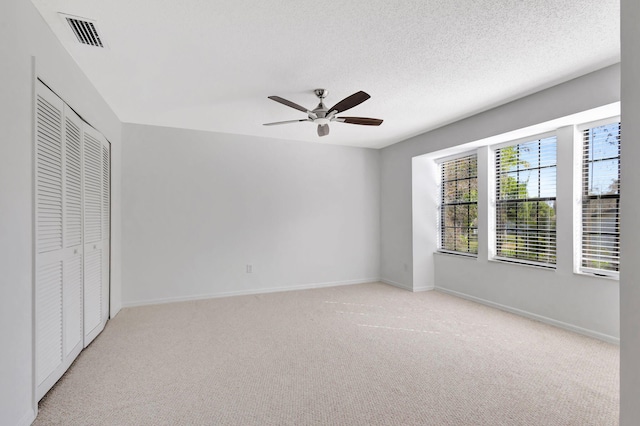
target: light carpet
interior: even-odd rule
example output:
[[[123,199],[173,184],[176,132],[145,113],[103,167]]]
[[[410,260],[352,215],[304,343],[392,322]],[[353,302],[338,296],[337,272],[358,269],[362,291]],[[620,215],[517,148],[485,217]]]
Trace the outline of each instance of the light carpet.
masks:
[[[379,283],[195,301],[122,309],[41,402],[35,425],[558,425],[618,425],[619,395],[619,347],[438,292],[412,293]]]

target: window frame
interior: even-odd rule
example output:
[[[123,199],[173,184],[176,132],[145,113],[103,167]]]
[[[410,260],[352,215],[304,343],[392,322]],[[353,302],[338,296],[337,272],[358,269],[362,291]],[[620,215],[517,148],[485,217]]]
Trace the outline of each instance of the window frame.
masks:
[[[553,232],[555,236],[554,253],[555,259],[553,263],[526,259],[515,257],[501,256],[498,252],[499,239],[498,235],[500,228],[498,223],[499,217],[498,218],[499,205],[503,202],[512,202],[515,200],[500,200],[498,191],[500,175],[498,165],[498,152],[503,149],[528,143],[539,141],[550,138],[555,138],[555,164],[545,168],[555,167],[556,177],[554,192],[554,197],[539,197],[523,198],[521,202],[534,201],[541,202],[554,201],[554,210],[557,211],[558,195],[558,184],[557,180],[558,160],[558,145],[560,138],[558,134],[558,129],[555,130],[520,138],[513,140],[504,142],[490,146],[491,156],[492,160],[491,177],[488,183],[491,195],[490,222],[490,260],[507,263],[526,265],[544,268],[553,270],[557,269],[557,212]],[[538,167],[530,168],[525,170],[542,170],[539,164]]]
[[[622,158],[621,151],[622,138],[621,121],[621,116],[615,116],[607,118],[576,125],[577,136],[578,140],[577,147],[577,152],[580,160],[574,173],[579,177],[579,187],[577,188],[579,196],[578,205],[578,215],[579,219],[575,225],[577,228],[577,236],[575,247],[576,261],[575,259],[576,272],[589,275],[619,279],[620,255],[620,209],[621,193],[619,188],[617,194],[612,194],[602,197],[602,194],[598,195],[586,195],[587,188],[585,180],[585,168],[589,162],[585,157],[585,147],[586,141],[584,136],[584,132],[591,129],[607,125],[615,124],[619,124],[618,144],[618,156],[609,158],[618,160],[618,185],[620,185],[621,165]],[[615,199],[617,208],[616,219],[617,228],[618,270],[614,271],[603,269],[583,266],[585,256],[583,252],[584,222],[584,204],[586,199],[590,200],[605,199]]]
[[[475,228],[475,235],[478,236],[478,198],[474,201],[459,203],[460,202],[446,203],[444,195],[446,182],[475,179],[476,187],[476,192],[478,189],[478,154],[477,150],[473,150],[441,158],[435,160],[439,171],[439,183],[438,187],[439,193],[437,209],[437,252],[473,258],[478,258],[478,246],[475,252],[453,250],[444,248],[444,210],[445,206],[471,205],[475,205],[476,209],[476,227],[466,226],[467,232]],[[444,167],[446,163],[457,161],[467,158],[471,158],[475,158],[476,164],[476,176],[446,181],[444,179]]]

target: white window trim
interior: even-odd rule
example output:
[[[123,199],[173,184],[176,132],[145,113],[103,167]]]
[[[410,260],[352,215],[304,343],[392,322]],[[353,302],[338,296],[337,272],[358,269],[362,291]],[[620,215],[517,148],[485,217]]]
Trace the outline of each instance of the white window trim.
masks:
[[[476,155],[477,157],[478,151],[479,150],[475,149],[473,150],[467,151],[460,153],[458,153],[451,155],[434,159],[434,162],[439,166],[446,162],[456,160],[462,158],[471,156]]]
[[[493,153],[495,160],[495,154],[498,149],[502,149],[511,146],[534,141],[551,137],[558,137],[557,129],[555,130],[538,134],[534,134],[529,136],[513,140],[504,142],[490,146],[490,148]]]
[[[590,122],[586,122],[581,124],[576,125],[577,130],[581,133],[585,130],[595,127],[598,127],[604,125],[616,123],[621,121],[621,116],[613,116],[611,117]]]

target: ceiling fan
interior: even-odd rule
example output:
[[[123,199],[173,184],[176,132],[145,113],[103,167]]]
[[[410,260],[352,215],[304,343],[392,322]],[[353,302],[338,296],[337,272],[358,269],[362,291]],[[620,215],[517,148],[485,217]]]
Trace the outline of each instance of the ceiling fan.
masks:
[[[265,126],[277,125],[298,122],[312,122],[318,125],[317,132],[320,137],[329,135],[329,122],[340,122],[349,124],[353,124],[373,126],[378,126],[384,121],[380,119],[360,117],[337,117],[336,115],[360,104],[370,98],[370,95],[362,91],[353,94],[342,100],[329,109],[325,106],[323,101],[329,92],[324,89],[315,89],[314,93],[321,100],[316,108],[312,110],[307,109],[295,103],[278,96],[269,96],[268,98],[290,107],[306,113],[308,118],[304,119],[265,123]]]

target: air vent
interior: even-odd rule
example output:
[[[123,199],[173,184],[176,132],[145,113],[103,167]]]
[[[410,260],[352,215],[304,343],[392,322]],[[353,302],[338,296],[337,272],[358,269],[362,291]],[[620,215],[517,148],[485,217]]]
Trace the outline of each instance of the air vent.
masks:
[[[102,36],[99,33],[94,21],[83,18],[62,14],[60,15],[66,20],[77,39],[82,44],[103,48],[105,47]]]

